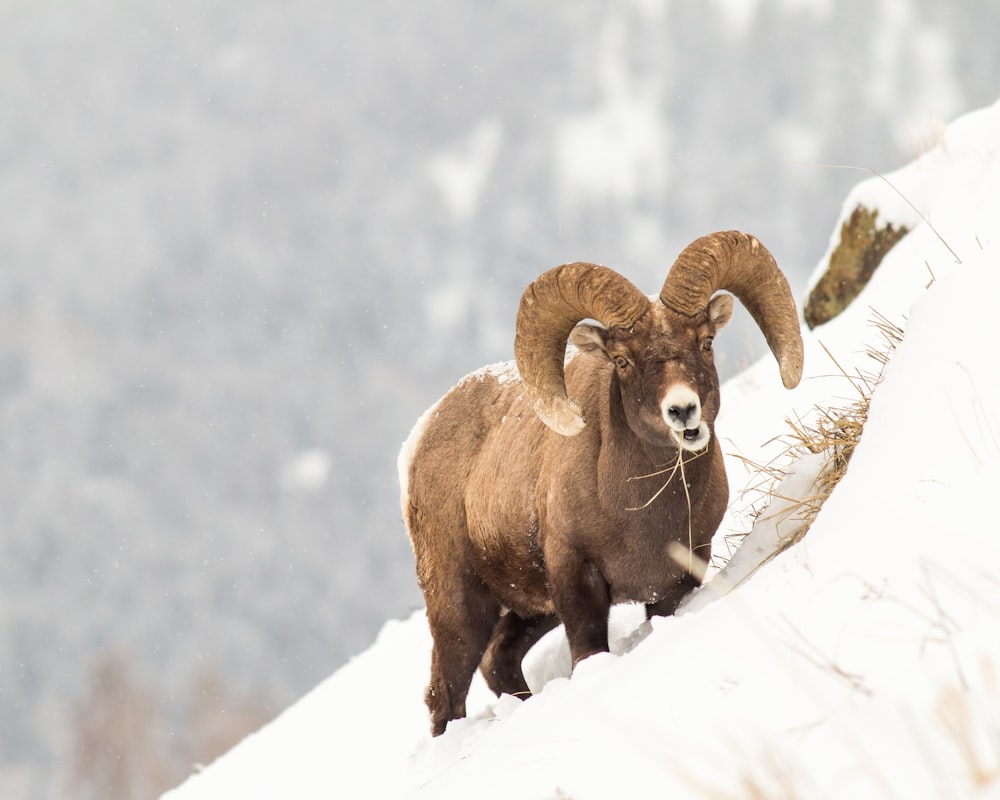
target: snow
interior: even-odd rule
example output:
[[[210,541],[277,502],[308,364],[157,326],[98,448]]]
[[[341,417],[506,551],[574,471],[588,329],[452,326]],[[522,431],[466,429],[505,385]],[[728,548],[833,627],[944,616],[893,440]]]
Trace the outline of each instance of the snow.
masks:
[[[482,382],[487,379],[492,379],[496,380],[498,384],[502,385],[510,381],[516,381],[520,379],[515,361],[506,361],[484,366],[462,379],[459,385],[474,380]]]
[[[558,629],[541,640],[524,664],[534,696],[525,701],[491,696],[477,675],[470,694],[469,715],[432,740],[423,701],[431,644],[423,612],[387,624],[375,643],[270,724],[166,796],[168,800],[238,797],[544,798],[797,796],[831,798],[996,797],[1000,795],[1000,544],[992,495],[1000,483],[1000,384],[991,306],[1000,294],[1000,258],[991,243],[1000,228],[1000,103],[949,125],[940,147],[886,178],[921,210],[921,220],[880,177],[863,181],[849,196],[844,215],[861,199],[914,228],[889,254],[863,293],[842,315],[806,336],[806,376],[796,391],[783,390],[774,361],[763,360],[723,386],[724,413],[717,422],[729,459],[733,506],[716,540],[749,530],[752,519],[741,491],[756,479],[739,455],[764,464],[780,456],[785,418],[808,419],[814,405],[843,406],[858,396],[842,372],[877,371],[865,349],[880,343],[870,321],[875,311],[906,330],[871,400],[869,419],[845,476],[820,511],[805,539],[772,557],[789,509],[768,508],[733,559],[674,616],[646,622],[637,607],[616,608],[612,620],[612,652],[583,661],[571,676],[564,636]],[[789,464],[781,495],[809,496],[817,458]]]
[[[901,267],[896,271],[880,270],[876,277],[880,280],[899,280],[906,274],[913,280],[901,299],[904,303],[917,295],[916,285],[936,276],[921,268],[925,260],[935,265],[972,257],[986,247],[995,228],[995,194],[1000,183],[1000,109],[996,105],[964,115],[946,128],[938,145],[907,166],[887,176],[873,175],[857,185],[843,202],[841,223],[858,204],[878,210],[880,224],[905,225],[912,233],[901,241],[894,252],[897,261],[901,249],[906,251],[910,267]],[[819,280],[831,252],[839,240],[840,226],[840,222],[833,228],[828,250],[809,280],[810,288]]]

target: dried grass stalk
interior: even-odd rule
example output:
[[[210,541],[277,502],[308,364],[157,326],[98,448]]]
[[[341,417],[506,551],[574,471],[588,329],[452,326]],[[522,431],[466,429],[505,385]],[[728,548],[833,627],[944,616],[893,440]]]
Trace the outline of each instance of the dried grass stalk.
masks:
[[[809,422],[786,419],[790,432],[779,438],[787,447],[772,463],[763,465],[746,461],[759,477],[743,494],[758,495],[758,501],[752,506],[763,508],[777,498],[791,503],[788,514],[801,522],[790,534],[783,537],[778,552],[801,540],[805,536],[826,500],[846,473],[850,460],[861,437],[868,415],[872,395],[882,380],[885,367],[903,336],[903,329],[872,309],[873,316],[871,323],[878,333],[881,341],[867,349],[867,354],[876,364],[876,370],[847,372],[824,345],[825,351],[840,372],[856,391],[858,398],[841,406],[815,407],[815,413]],[[793,498],[781,497],[777,492],[781,481],[789,475],[791,465],[804,456],[819,454],[826,456],[814,484],[815,491],[807,497]]]

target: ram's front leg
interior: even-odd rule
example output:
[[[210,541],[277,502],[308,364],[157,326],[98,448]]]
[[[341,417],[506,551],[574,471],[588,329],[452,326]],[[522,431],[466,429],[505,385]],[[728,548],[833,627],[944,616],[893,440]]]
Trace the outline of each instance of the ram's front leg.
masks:
[[[587,657],[596,653],[608,651],[608,619],[610,608],[610,591],[606,581],[593,562],[583,558],[578,552],[566,547],[558,547],[546,553],[550,591],[557,615],[564,624],[574,666]]]

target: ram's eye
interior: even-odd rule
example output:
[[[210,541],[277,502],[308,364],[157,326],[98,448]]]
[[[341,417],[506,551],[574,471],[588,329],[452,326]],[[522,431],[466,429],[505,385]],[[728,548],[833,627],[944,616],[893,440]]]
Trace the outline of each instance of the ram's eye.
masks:
[[[712,350],[713,337],[706,337],[702,343],[702,350],[708,352]]]
[[[627,359],[623,356],[614,356],[614,362],[618,368],[623,369],[627,367],[629,363]]]

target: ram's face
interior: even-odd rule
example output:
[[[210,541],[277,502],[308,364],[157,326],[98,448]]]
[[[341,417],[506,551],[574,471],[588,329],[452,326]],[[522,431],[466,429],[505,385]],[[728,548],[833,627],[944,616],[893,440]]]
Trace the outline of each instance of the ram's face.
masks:
[[[628,424],[643,440],[658,446],[677,446],[690,451],[702,451],[709,445],[719,407],[719,383],[712,346],[715,335],[731,318],[734,303],[731,295],[717,295],[696,317],[685,317],[669,311],[660,302],[653,302],[649,311],[630,329],[606,329],[591,325],[580,325],[573,332],[572,341],[582,350],[593,356],[604,358],[612,364]]]

